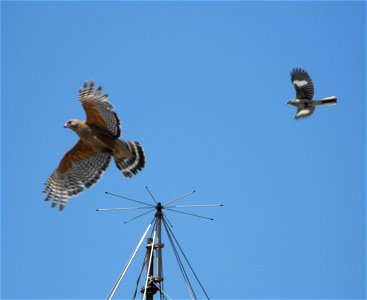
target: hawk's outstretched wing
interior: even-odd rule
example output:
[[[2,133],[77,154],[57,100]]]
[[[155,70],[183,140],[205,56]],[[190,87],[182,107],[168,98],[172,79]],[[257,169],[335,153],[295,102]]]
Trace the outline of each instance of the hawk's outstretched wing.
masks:
[[[298,108],[297,111],[295,118],[297,120],[303,118],[309,117],[310,116],[314,113],[315,109],[315,107],[311,106],[304,108]]]
[[[94,92],[95,82],[93,81],[88,85],[87,80],[79,91],[79,99],[82,103],[82,104],[87,116],[86,123],[88,125],[93,125],[97,127],[102,129],[106,129],[116,138],[120,137],[121,133],[120,126],[120,121],[116,113],[112,111],[113,107],[108,101],[108,94],[102,95],[103,90],[101,86]]]
[[[46,186],[44,192],[48,194],[45,200],[46,201],[53,199],[52,207],[55,207],[59,202],[60,206],[60,210],[63,210],[69,198],[82,192],[84,186],[88,188],[98,181],[101,175],[107,168],[111,158],[110,154],[102,153],[97,153],[83,142],[80,139],[77,144],[69,151],[65,154],[58,167],[47,180],[45,183]]]
[[[296,68],[292,70],[291,75],[291,80],[295,88],[296,92],[296,98],[299,99],[308,99],[312,100],[314,95],[314,86],[312,80],[306,71],[300,68]]]

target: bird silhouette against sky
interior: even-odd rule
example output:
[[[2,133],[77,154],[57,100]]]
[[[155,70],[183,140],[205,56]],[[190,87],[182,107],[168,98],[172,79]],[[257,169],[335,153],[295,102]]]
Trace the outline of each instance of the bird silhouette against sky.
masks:
[[[311,116],[314,112],[317,106],[332,105],[336,105],[338,99],[334,96],[331,96],[317,100],[313,100],[314,92],[314,86],[311,78],[308,73],[304,70],[300,68],[296,68],[291,71],[291,80],[295,88],[296,92],[296,98],[288,101],[287,103],[296,107],[297,111],[295,117],[296,120],[307,117]]]

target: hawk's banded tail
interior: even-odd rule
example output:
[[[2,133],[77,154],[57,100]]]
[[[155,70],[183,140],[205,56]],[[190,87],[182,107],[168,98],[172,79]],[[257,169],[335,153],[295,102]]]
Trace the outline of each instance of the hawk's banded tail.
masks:
[[[127,177],[131,177],[135,175],[144,168],[145,164],[145,156],[143,148],[140,146],[139,142],[121,141],[120,142],[113,154],[116,165],[118,169],[122,171],[123,175]]]

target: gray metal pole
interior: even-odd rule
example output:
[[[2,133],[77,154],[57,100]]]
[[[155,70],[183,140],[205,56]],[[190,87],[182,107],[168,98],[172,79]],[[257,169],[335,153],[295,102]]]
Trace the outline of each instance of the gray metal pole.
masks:
[[[156,215],[156,223],[157,237],[157,241],[155,245],[157,257],[156,259],[157,263],[157,271],[155,279],[156,282],[161,282],[164,280],[163,276],[163,272],[162,265],[163,267],[162,253],[162,249],[164,245],[161,241],[161,230],[162,216],[162,212],[160,208],[160,203],[158,203],[158,207]]]
[[[147,250],[146,254],[147,272],[147,278],[145,287],[143,287],[141,291],[144,295],[146,300],[153,300],[153,296],[159,289],[156,283],[160,283],[164,280],[163,275],[163,270],[162,253],[162,249],[164,245],[161,241],[162,233],[161,235],[162,227],[162,210],[163,206],[158,202],[156,206],[155,225],[156,230],[154,239],[150,238],[147,239]],[[153,264],[156,264],[156,274],[154,277],[154,269]],[[154,250],[156,253],[156,259],[154,259]]]

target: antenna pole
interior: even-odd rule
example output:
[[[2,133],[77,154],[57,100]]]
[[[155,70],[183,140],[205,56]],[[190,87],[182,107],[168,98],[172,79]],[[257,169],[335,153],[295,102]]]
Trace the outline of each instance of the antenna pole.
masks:
[[[146,264],[146,272],[145,285],[140,288],[143,295],[143,300],[153,300],[155,294],[160,290],[160,299],[172,299],[163,291],[163,283],[164,279],[163,272],[163,262],[162,249],[165,245],[162,242],[162,222],[165,229],[183,276],[192,299],[197,299],[187,273],[175,245],[176,243],[185,259],[192,272],[206,296],[208,300],[209,298],[207,294],[193,269],[182,250],[172,231],[167,224],[173,227],[167,218],[166,214],[162,214],[164,209],[178,213],[211,220],[215,219],[199,215],[178,210],[176,209],[185,208],[208,207],[224,206],[221,204],[172,205],[173,203],[196,192],[193,191],[180,196],[167,203],[162,205],[161,202],[157,202],[147,186],[146,188],[156,205],[152,205],[144,202],[106,192],[107,194],[122,198],[130,201],[146,205],[141,207],[119,208],[101,208],[96,211],[123,211],[147,209],[147,211],[124,222],[127,223],[143,216],[155,210],[155,216],[141,238],[137,246],[107,298],[107,300],[111,300],[113,297],[125,274],[149,230],[154,223],[153,236],[146,239],[146,251],[145,260],[138,279],[133,299],[135,298],[141,275],[144,270],[144,264]]]
[[[147,271],[145,285],[142,289],[141,291],[143,294],[143,300],[153,300],[153,295],[157,292],[158,288],[154,285],[153,276],[153,272],[154,254],[154,250],[155,236],[156,232],[154,232],[153,238],[149,237],[148,239],[147,237],[147,244],[146,259]]]
[[[157,282],[161,282],[165,279],[163,277],[163,273],[162,264],[163,266],[162,257],[162,249],[164,245],[161,241],[161,234],[162,214],[162,208],[160,203],[158,203],[157,207],[156,220],[157,238],[157,242],[155,246],[156,247],[157,259],[157,276],[155,277],[155,281]]]
[[[143,299],[149,300],[153,300],[153,295],[160,289],[157,287],[157,283],[160,284],[164,280],[163,276],[162,249],[165,245],[161,242],[162,234],[161,236],[162,226],[162,220],[163,216],[162,212],[163,206],[159,201],[156,206],[155,222],[156,234],[153,239],[151,237],[147,239],[147,245],[146,260],[147,268],[146,281],[146,285],[142,288],[141,292],[143,295]],[[156,265],[156,274],[154,277],[154,261]],[[156,259],[154,259],[154,251],[155,249]]]

